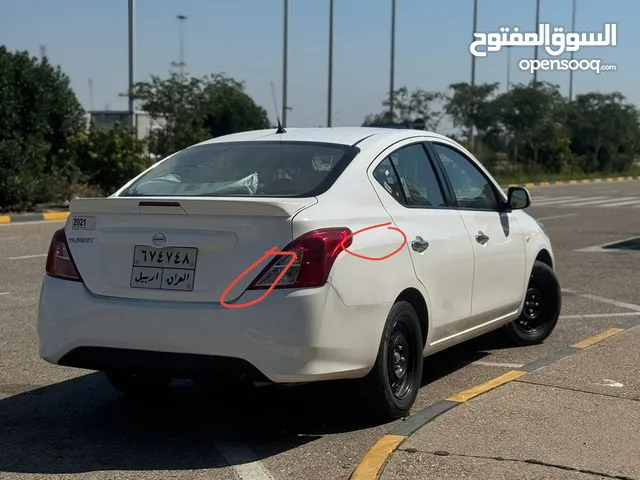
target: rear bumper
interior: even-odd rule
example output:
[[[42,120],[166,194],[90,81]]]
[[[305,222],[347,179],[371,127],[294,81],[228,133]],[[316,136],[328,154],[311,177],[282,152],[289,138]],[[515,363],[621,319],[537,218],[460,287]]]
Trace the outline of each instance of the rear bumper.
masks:
[[[216,304],[146,301],[95,297],[82,284],[45,276],[42,286],[38,317],[39,352],[41,357],[51,363],[98,370],[113,368],[152,369],[167,371],[184,378],[222,372],[255,374],[275,383],[289,383],[360,377],[367,373],[375,361],[383,327],[391,304],[380,304],[352,307],[346,307],[331,285],[320,288],[293,291],[275,290],[261,303],[242,309],[228,309]],[[248,292],[239,301],[244,303],[259,296],[264,292]]]

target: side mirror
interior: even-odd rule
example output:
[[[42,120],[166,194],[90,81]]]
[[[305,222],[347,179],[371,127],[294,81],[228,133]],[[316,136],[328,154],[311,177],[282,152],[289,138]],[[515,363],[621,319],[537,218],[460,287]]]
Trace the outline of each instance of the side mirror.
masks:
[[[507,200],[508,208],[512,210],[525,209],[531,205],[531,198],[530,194],[526,188],[520,187],[509,187],[507,195]]]

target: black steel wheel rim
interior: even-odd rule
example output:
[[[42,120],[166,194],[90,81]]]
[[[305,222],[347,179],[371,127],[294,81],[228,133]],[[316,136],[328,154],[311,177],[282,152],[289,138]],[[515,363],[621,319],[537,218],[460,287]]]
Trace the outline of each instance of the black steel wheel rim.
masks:
[[[518,322],[520,328],[528,333],[535,333],[543,328],[544,321],[545,297],[539,289],[535,287],[531,287],[527,290],[523,310],[523,314]]]
[[[392,392],[395,397],[400,400],[406,398],[412,394],[414,387],[415,363],[416,353],[410,341],[411,336],[411,332],[406,322],[398,321],[394,326],[389,337],[388,348],[388,370],[389,384]]]

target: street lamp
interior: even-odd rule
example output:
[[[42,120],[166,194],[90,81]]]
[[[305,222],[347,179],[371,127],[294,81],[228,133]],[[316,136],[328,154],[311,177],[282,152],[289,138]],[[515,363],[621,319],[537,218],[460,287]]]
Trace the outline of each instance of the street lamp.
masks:
[[[569,101],[573,101],[573,71],[570,67],[569,72],[570,79],[569,82]],[[576,10],[576,0],[573,0],[572,9],[572,22],[571,33],[575,32]],[[574,61],[574,52],[573,49],[570,53],[570,59]]]
[[[128,0],[128,34],[129,38],[128,45],[128,85],[129,89],[128,100],[129,122],[131,128],[136,128],[136,121],[135,117],[133,92],[134,86],[134,37],[135,33],[134,18],[134,0]]]
[[[538,29],[540,18],[540,0],[536,0],[536,14],[535,27],[534,31],[537,31]],[[538,50],[539,46],[537,44],[534,48],[534,59],[537,64],[538,56]],[[533,81],[534,87],[537,83],[537,70],[534,70],[533,77]]]
[[[284,27],[283,32],[284,36],[283,41],[283,83],[282,116],[282,127],[287,127],[287,112],[289,109],[287,105],[288,77],[288,40],[289,18],[289,0],[284,0]]]
[[[395,45],[396,23],[396,0],[392,0],[392,8],[391,31],[391,48],[390,71],[390,79],[389,102],[389,110],[390,116],[389,121],[393,123],[394,115],[394,90],[395,68]]]
[[[184,21],[188,18],[184,15],[179,14],[175,17],[179,20],[179,62],[172,62],[172,65],[179,68],[180,72],[180,78],[184,83],[185,77],[184,69],[186,64],[184,58],[185,55],[184,50]]]
[[[473,23],[472,41],[475,40],[475,36],[473,34],[475,34],[477,30],[478,4],[478,0],[474,0],[473,17]],[[476,69],[476,56],[472,54],[471,77],[471,85],[473,86],[475,85]]]
[[[509,92],[510,88],[510,75],[511,55],[511,46],[507,46],[507,62],[506,83],[506,91]]]
[[[332,127],[332,113],[333,67],[333,52],[334,30],[334,0],[330,0],[329,9],[329,52],[328,75],[328,87],[327,110],[327,127]]]

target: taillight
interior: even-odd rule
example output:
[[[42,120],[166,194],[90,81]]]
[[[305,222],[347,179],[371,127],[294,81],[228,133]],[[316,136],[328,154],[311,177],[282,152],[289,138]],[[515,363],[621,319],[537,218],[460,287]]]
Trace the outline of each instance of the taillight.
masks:
[[[46,266],[46,273],[52,277],[74,281],[82,281],[82,280],[71,256],[64,229],[63,228],[56,231],[53,236],[50,245],[47,257]]]
[[[330,271],[335,260],[342,250],[349,247],[352,242],[351,231],[346,228],[328,228],[312,231],[298,238],[281,251],[296,252],[296,259],[288,269],[275,288],[291,288],[318,287],[326,284]],[[291,255],[277,255],[262,271],[250,285],[248,289],[268,289],[291,261]],[[342,248],[339,248],[343,241]]]

